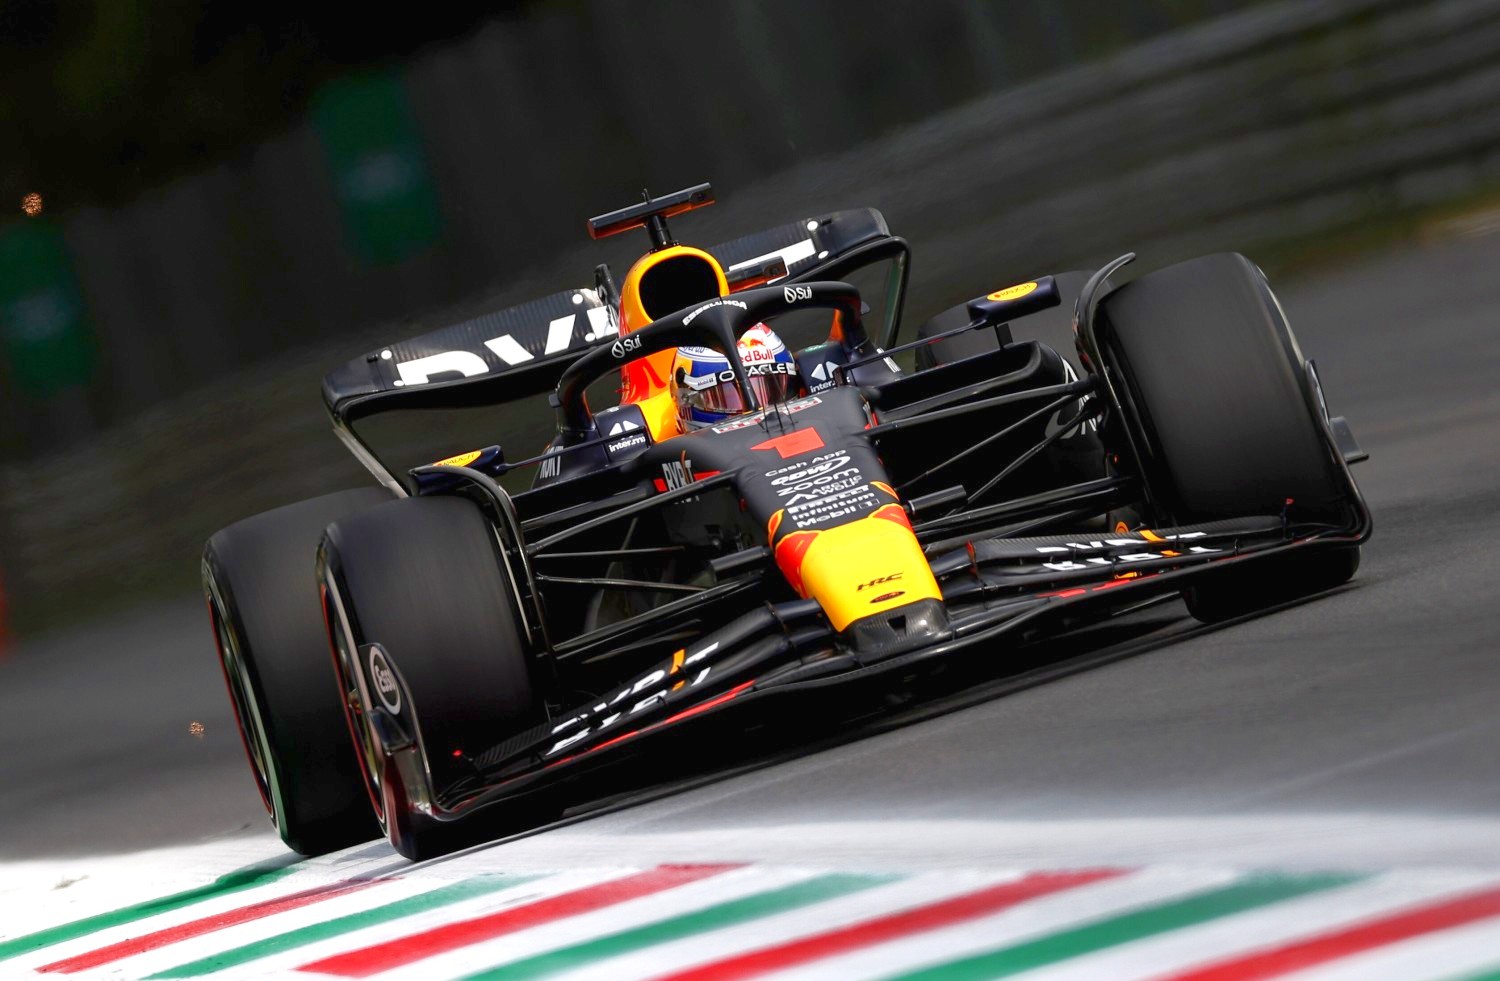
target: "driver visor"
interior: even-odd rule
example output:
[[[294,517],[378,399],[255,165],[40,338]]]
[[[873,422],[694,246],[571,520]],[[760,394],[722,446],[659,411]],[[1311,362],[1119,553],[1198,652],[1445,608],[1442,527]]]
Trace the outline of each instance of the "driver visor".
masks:
[[[695,393],[698,406],[702,409],[717,413],[734,414],[750,411],[750,407],[746,405],[733,381],[721,381],[717,384]],[[759,374],[747,371],[750,387],[761,405],[766,406],[786,400],[789,395],[791,376],[786,374]]]

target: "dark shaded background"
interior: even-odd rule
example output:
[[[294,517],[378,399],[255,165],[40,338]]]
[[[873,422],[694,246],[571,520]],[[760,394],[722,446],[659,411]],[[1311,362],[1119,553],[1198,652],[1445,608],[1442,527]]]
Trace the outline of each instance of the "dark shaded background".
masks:
[[[1278,276],[1294,276],[1367,245],[1412,237],[1485,208],[1500,184],[1500,3],[1495,0],[1133,0],[1104,7],[1082,0],[1000,3],[870,1],[859,5],[756,2],[626,4],[602,0],[430,5],[377,15],[273,5],[0,2],[0,569],[1,623],[20,631],[195,588],[197,549],[212,530],[250,512],[367,479],[328,434],[316,389],[324,369],[392,337],[588,280],[594,262],[628,263],[638,242],[587,243],[582,219],[632,200],[643,184],[662,191],[712,179],[722,202],[676,228],[683,240],[705,244],[841,207],[877,206],[916,250],[908,323],[996,285],[1140,251],[1144,269],[1215,248],[1244,250]],[[41,214],[23,215],[25,195],[41,195]]]
[[[0,199],[13,202],[29,191],[44,191],[56,208],[124,204],[162,182],[215,165],[284,130],[305,113],[318,86],[341,75],[378,65],[396,66],[426,47],[470,34],[486,22],[586,13],[589,4],[540,0],[441,3],[358,17],[336,5],[44,0],[3,0],[0,13],[0,126],[12,136],[0,168]],[[1229,0],[1136,0],[1114,5],[1108,17],[1077,17],[1083,8],[1068,4],[1004,3],[1004,19],[1033,35],[1052,10],[1076,21],[1032,51],[996,51],[1011,78],[1045,69],[1052,55],[1089,56],[1237,6]],[[869,114],[883,126],[896,125],[940,109],[986,86],[977,66],[950,65],[928,85],[911,88],[902,97],[863,108],[859,78],[846,79],[851,114]],[[932,34],[961,27],[953,5],[933,4],[920,15],[889,6],[852,16],[878,29],[909,30],[917,20]],[[766,14],[788,32],[801,31],[800,4],[768,3]],[[644,69],[676,37],[663,37],[638,49]],[[734,44],[734,38],[703,36],[705,49]],[[606,119],[581,116],[589,125],[610,125]],[[678,7],[690,26],[693,7]],[[827,44],[845,44],[847,39],[829,35]],[[774,152],[770,164],[787,162]],[[617,129],[628,140],[628,124]]]
[[[67,273],[87,340],[51,360],[97,360],[86,371],[12,372],[8,408],[19,423],[0,435],[6,456],[34,456],[229,371],[319,338],[472,300],[540,262],[537,252],[579,242],[580,221],[651,184],[663,190],[711,178],[729,192],[811,159],[864,143],[978,95],[1203,18],[1226,3],[1135,0],[1098,19],[1081,2],[1003,4],[871,2],[851,17],[835,5],[666,3],[642,9],[610,1],[442,5],[398,15],[350,16],[341,10],[229,4],[78,3],[8,0],[0,11],[0,125],[17,137],[0,164],[0,202],[40,194],[45,213],[33,223],[60,229]],[[424,186],[408,213],[385,216],[410,232],[365,229],[348,207],[331,217],[343,241],[318,241],[344,181],[382,140],[408,146]],[[346,282],[322,283],[324,268]],[[46,245],[11,248],[32,256]]]
[[[4,0],[0,10],[0,127],[14,136],[0,165],[0,199],[13,202],[29,191],[43,192],[54,208],[125,204],[156,185],[233,158],[258,141],[285,130],[305,111],[316,87],[333,77],[371,64],[396,63],[427,45],[470,32],[487,19],[521,16],[526,5],[509,0],[486,3],[442,3],[387,16],[353,15],[336,5],[44,0]]]

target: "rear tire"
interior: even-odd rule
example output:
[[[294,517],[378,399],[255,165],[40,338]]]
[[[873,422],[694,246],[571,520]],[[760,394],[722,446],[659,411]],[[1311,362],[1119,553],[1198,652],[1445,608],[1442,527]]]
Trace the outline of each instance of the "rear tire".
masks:
[[[1334,458],[1308,399],[1304,359],[1260,270],[1239,254],[1220,254],[1194,259],[1148,274],[1115,290],[1098,304],[1097,326],[1106,361],[1118,368],[1117,385],[1146,460],[1141,461],[1160,521],[1184,524],[1251,515],[1288,515],[1289,520],[1349,526],[1351,517],[1348,479]],[[1208,574],[1183,592],[1193,616],[1213,623],[1335,586],[1351,578],[1359,562],[1358,546],[1323,546],[1263,560],[1248,560]]]
[[[376,837],[377,832],[339,704],[318,591],[315,564],[317,545],[327,524],[390,500],[390,493],[378,487],[341,492],[283,507],[236,523],[215,534],[206,544],[202,565],[203,582],[221,664],[240,731],[263,800],[285,844],[303,855],[316,855]]]
[[[341,684],[347,689],[348,724],[361,748],[365,780],[379,812],[383,798],[383,761],[367,722],[368,673],[357,654],[364,645],[381,644],[406,684],[436,790],[472,773],[465,759],[546,718],[535,690],[506,568],[496,542],[494,526],[473,502],[452,496],[398,500],[331,524],[326,533],[320,555]],[[426,833],[428,840],[411,841],[402,815],[376,814],[388,834],[408,856],[436,854],[455,846],[458,840],[443,826]]]

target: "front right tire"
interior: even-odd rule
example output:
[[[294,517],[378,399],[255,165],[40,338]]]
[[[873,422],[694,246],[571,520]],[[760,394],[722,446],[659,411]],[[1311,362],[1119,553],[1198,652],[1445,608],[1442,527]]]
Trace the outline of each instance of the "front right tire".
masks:
[[[1287,515],[1289,521],[1350,526],[1352,492],[1345,469],[1336,459],[1308,396],[1308,379],[1300,349],[1261,271],[1241,254],[1218,254],[1193,259],[1147,274],[1114,290],[1099,303],[1096,321],[1100,339],[1145,458],[1142,462],[1159,521],[1180,525],[1251,515]],[[1228,564],[1224,569],[1206,572],[1183,592],[1190,612],[1202,622],[1217,622],[1339,585],[1352,577],[1360,562],[1358,545],[1313,545],[1285,555]]]

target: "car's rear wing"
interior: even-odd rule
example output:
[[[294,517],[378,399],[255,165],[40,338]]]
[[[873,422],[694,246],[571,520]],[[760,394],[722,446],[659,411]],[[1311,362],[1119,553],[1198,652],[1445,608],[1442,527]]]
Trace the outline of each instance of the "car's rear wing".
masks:
[[[431,407],[453,408],[507,402],[549,389],[565,367],[599,340],[618,336],[615,315],[592,289],[568,290],[395,343],[347,363],[326,375],[322,386],[325,403],[335,418],[346,424],[386,410]]]
[[[901,313],[909,272],[909,248],[904,239],[891,235],[883,215],[872,207],[834,212],[788,224],[727,242],[707,250],[723,265],[733,285],[737,272],[779,257],[787,267],[786,282],[847,280],[849,271],[880,261],[893,260],[896,274],[886,306],[889,313],[881,330],[870,329],[882,348],[893,344],[899,331]],[[757,279],[746,285],[769,285],[781,279]]]
[[[507,403],[552,390],[564,370],[594,346],[618,337],[617,312],[595,288],[568,290],[401,341],[363,355],[331,371],[323,380],[323,397],[339,435],[360,460],[386,485],[403,494],[402,484],[352,431],[355,421],[387,411],[426,408],[464,408]],[[892,305],[898,317],[907,277],[909,250],[905,241],[890,234],[884,218],[876,209],[862,208],[828,213],[739,238],[707,250],[732,274],[779,259],[786,264],[786,276],[769,282],[840,279],[846,271],[890,257],[901,273]],[[890,344],[900,320],[886,325],[884,344]],[[761,276],[752,285],[767,283]]]
[[[786,263],[789,278],[797,279],[823,264],[843,257],[861,246],[892,238],[883,216],[875,209],[863,208],[835,212],[755,233],[706,249],[730,272],[776,255]]]

